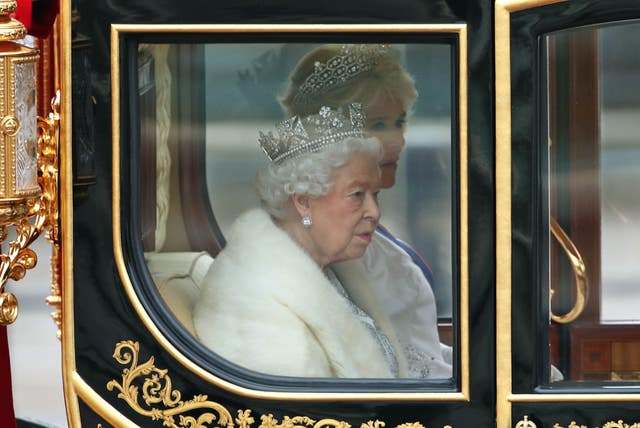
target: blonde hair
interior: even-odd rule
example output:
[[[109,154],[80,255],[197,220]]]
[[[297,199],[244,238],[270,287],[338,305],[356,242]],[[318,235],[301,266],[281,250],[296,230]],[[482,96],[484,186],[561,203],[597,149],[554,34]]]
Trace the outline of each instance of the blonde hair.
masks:
[[[279,101],[285,113],[289,117],[295,115],[304,116],[316,113],[321,106],[329,106],[335,108],[354,102],[362,103],[365,109],[382,97],[386,96],[401,101],[406,111],[410,110],[418,95],[414,80],[402,66],[390,49],[377,58],[373,68],[325,90],[306,96],[301,103],[300,96],[296,97],[299,92],[301,86],[314,71],[316,62],[325,63],[340,54],[343,45],[328,44],[319,47],[306,54],[298,63],[290,75],[287,86]]]

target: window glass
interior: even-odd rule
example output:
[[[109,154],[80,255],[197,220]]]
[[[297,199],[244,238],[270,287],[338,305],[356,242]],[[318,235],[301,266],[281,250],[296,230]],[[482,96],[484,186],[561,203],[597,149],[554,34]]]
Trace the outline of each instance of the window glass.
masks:
[[[456,198],[452,110],[452,50],[450,44],[362,45],[335,45],[327,56],[313,62],[311,70],[320,81],[322,98],[338,73],[348,73],[347,81],[361,79],[386,64],[392,70],[356,95],[340,95],[328,106],[346,108],[352,102],[362,102],[366,116],[364,133],[378,138],[382,147],[382,160],[358,164],[356,154],[331,169],[325,196],[297,191],[304,199],[287,199],[286,210],[311,210],[317,214],[307,229],[289,221],[290,211],[281,215],[269,210],[270,218],[243,214],[262,205],[254,187],[256,173],[271,164],[257,140],[260,134],[276,133],[275,126],[292,115],[280,105],[289,85],[290,75],[306,57],[327,46],[297,43],[277,44],[218,43],[197,45],[143,45],[139,57],[139,81],[142,155],[151,153],[147,166],[155,171],[155,183],[142,186],[144,203],[142,224],[148,267],[164,299],[179,320],[209,348],[234,363],[266,374],[319,377],[400,377],[447,380],[453,376],[453,304],[455,233],[453,223]],[[340,191],[354,181],[364,188],[344,194],[347,201],[362,192],[361,203],[339,203]],[[301,254],[322,268],[320,277],[305,269]],[[268,241],[283,231],[297,246],[287,246],[284,241]],[[260,288],[253,283],[274,276],[270,287]],[[258,359],[245,346],[263,349]],[[314,125],[309,123],[303,133],[318,132]],[[349,94],[349,85],[339,84],[338,89]],[[246,281],[253,269],[261,272]],[[340,60],[350,64],[342,72]],[[304,170],[314,171],[316,160]],[[321,284],[323,293],[311,292]],[[277,261],[265,257],[277,253]]]
[[[635,285],[640,272],[636,259],[640,252],[640,195],[637,184],[640,177],[640,148],[637,117],[640,111],[640,62],[636,55],[629,55],[627,47],[640,42],[640,25],[636,22],[562,31],[547,37],[547,114],[549,151],[548,166],[549,191],[547,203],[549,223],[549,273],[551,306],[550,341],[551,380],[594,381],[639,379],[640,363],[634,356],[640,348],[639,314],[637,310],[640,292]]]
[[[635,284],[640,275],[640,265],[636,262],[640,252],[640,187],[636,185],[640,180],[640,125],[637,120],[640,114],[640,57],[629,54],[624,47],[640,43],[640,23],[603,28],[599,32],[599,59],[601,103],[600,119],[601,123],[601,162],[600,179],[602,190],[600,201],[602,216],[602,287],[601,318],[603,322],[640,322],[640,314],[636,306],[640,299],[640,290]]]

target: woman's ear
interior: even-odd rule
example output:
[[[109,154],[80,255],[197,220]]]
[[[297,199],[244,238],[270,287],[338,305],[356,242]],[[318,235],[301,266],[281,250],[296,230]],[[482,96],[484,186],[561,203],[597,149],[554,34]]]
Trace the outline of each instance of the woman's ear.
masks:
[[[309,201],[310,199],[308,195],[292,194],[292,200],[293,204],[300,217],[304,217],[305,216],[310,215],[310,206]]]

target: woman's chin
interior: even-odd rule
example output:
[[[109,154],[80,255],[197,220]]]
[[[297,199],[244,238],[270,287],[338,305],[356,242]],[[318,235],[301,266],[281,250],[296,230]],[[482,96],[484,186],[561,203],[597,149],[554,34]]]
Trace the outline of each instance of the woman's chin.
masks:
[[[396,181],[396,177],[397,163],[392,165],[385,165],[381,166],[381,181],[380,181],[382,189],[387,189],[393,187]]]
[[[351,260],[359,258],[363,256],[365,252],[369,242],[364,241],[359,238],[356,238],[361,241],[356,244],[352,244],[347,253],[347,259]]]

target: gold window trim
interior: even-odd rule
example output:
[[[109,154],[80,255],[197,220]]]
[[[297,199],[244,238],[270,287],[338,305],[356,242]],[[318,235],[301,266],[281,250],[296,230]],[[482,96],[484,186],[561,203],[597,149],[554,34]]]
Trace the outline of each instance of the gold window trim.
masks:
[[[245,25],[241,24],[221,25],[160,25],[112,24],[111,29],[112,136],[113,164],[112,201],[114,256],[118,271],[125,290],[140,319],[159,344],[174,358],[194,374],[222,389],[241,396],[271,400],[316,401],[352,400],[359,401],[469,401],[468,294],[468,252],[467,115],[467,24],[423,24],[337,25],[330,24],[298,25]],[[460,349],[461,363],[460,390],[455,392],[271,392],[242,387],[212,374],[189,359],[165,337],[153,321],[135,293],[124,262],[121,237],[120,196],[120,96],[120,81],[119,68],[120,54],[119,37],[127,33],[201,33],[230,34],[247,33],[258,34],[263,32],[280,33],[327,33],[336,32],[356,34],[361,33],[451,33],[458,36],[458,90],[459,144],[460,222],[459,227],[460,247],[459,251],[460,277],[460,318],[458,322],[460,330]],[[73,327],[71,304],[67,304],[66,313],[69,343],[72,341]],[[67,366],[74,369],[73,346],[67,346]],[[78,385],[78,377],[76,372],[74,381],[66,385]],[[67,296],[71,296],[72,286],[68,285]],[[70,191],[66,203],[71,206]]]
[[[80,426],[80,418],[78,394],[73,382],[75,377],[79,377],[76,371],[73,308],[74,303],[73,286],[74,282],[73,273],[73,187],[72,144],[71,140],[72,130],[72,106],[71,102],[72,86],[71,66],[72,62],[71,37],[72,22],[71,17],[71,0],[60,0],[58,17],[53,28],[53,39],[54,49],[57,53],[57,62],[54,66],[54,85],[60,89],[59,124],[59,218],[61,241],[61,261],[62,267],[59,279],[61,283],[63,297],[61,304],[62,322],[61,320],[60,336],[62,352],[62,372],[65,406],[68,424],[72,427]]]
[[[578,394],[574,393],[534,394],[512,394],[512,341],[511,326],[512,304],[511,291],[512,255],[511,210],[511,79],[510,54],[510,25],[511,13],[562,2],[569,0],[495,0],[495,71],[496,141],[495,156],[496,164],[496,349],[497,427],[507,427],[512,426],[511,406],[513,402],[628,402],[640,400],[640,394]]]

